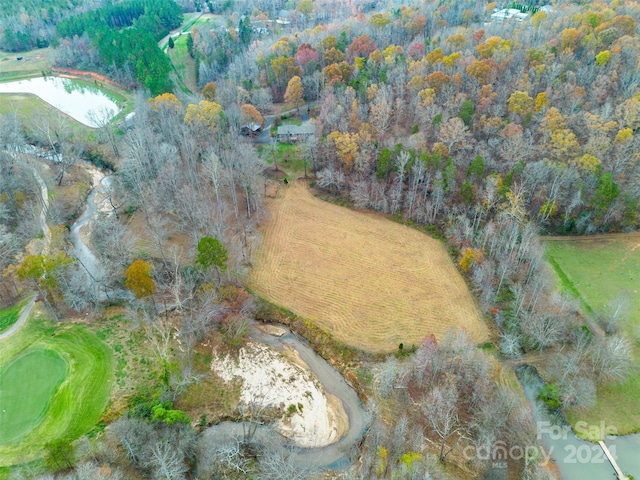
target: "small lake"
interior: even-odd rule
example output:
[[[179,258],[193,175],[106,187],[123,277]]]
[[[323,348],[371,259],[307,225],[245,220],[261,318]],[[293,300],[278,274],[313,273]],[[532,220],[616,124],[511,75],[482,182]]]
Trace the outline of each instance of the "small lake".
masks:
[[[40,77],[4,83],[0,83],[0,93],[28,93],[33,94],[83,124],[94,128],[99,126],[91,116],[96,114],[101,118],[113,118],[120,110],[114,97],[109,95],[97,86],[80,80],[49,76],[51,77]]]

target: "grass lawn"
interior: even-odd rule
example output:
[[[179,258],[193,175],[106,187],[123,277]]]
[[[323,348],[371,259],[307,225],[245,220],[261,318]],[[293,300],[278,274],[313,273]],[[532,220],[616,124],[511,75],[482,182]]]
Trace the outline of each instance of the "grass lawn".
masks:
[[[54,107],[44,102],[35,95],[22,93],[18,94],[4,93],[0,93],[0,115],[11,114],[16,113],[19,121],[23,124],[27,135],[38,135],[40,132],[35,131],[34,119],[45,118],[49,119],[52,125],[56,118],[60,118],[60,111]],[[95,135],[95,130],[84,125],[69,116],[62,114],[63,121],[73,130],[74,134],[77,138],[88,139]]]
[[[269,165],[273,165],[274,159],[277,161],[278,167],[282,169],[293,178],[304,174],[304,162],[298,145],[285,143],[276,143],[275,153],[270,145],[260,146],[258,148],[258,152],[267,154],[265,160]],[[307,160],[307,174],[310,174],[310,164]]]
[[[195,27],[204,32],[214,28],[222,24],[222,17],[218,15],[194,13],[185,15],[185,20],[181,29],[181,36],[173,37],[174,43],[174,49],[169,48],[168,44],[164,46],[164,50],[172,62],[177,79],[176,84],[186,93],[192,93],[198,90],[196,77],[195,62],[188,53],[187,42],[191,31]]]
[[[95,426],[106,407],[113,384],[114,372],[113,356],[109,347],[82,325],[72,324],[55,325],[45,320],[31,319],[21,330],[3,342],[0,354],[0,389],[2,409],[14,412],[10,421],[3,421],[0,425],[0,466],[7,466],[39,458],[43,453],[44,445],[55,439],[62,438],[75,439],[88,432]]]
[[[569,238],[565,240],[550,240],[545,242],[548,257],[558,276],[560,287],[579,297],[585,310],[597,312],[622,293],[628,294],[632,301],[629,319],[623,330],[634,343],[635,358],[640,367],[640,294],[640,234],[616,234],[581,238]],[[639,367],[624,383],[609,385],[599,388],[597,406],[587,411],[567,411],[567,419],[572,423],[582,420],[592,424],[597,424],[602,420],[616,427],[620,434],[640,431],[640,369]]]
[[[173,49],[169,48],[166,51],[175,69],[175,72],[186,88],[192,92],[196,92],[197,88],[195,65],[195,60],[189,55],[187,47],[187,40],[190,35],[186,34],[175,38],[174,43],[175,45]]]
[[[27,302],[24,301],[11,307],[4,309],[0,309],[0,333],[2,332],[11,326],[16,322],[20,315],[20,313]]]
[[[51,69],[51,62],[50,58],[51,50],[48,48],[31,50],[26,52],[10,52],[0,51],[0,81],[5,81],[22,78],[35,75],[40,76],[42,71],[46,71]],[[18,57],[23,57],[22,60],[17,60]]]
[[[281,121],[281,125],[291,125],[302,126],[302,120],[298,117],[292,116],[294,117],[288,116],[286,118],[282,118]]]

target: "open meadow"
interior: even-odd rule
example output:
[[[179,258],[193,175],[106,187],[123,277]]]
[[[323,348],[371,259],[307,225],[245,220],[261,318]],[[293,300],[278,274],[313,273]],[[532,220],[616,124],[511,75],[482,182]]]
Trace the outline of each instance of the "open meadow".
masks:
[[[51,48],[43,48],[41,49],[36,49],[26,52],[7,52],[0,50],[0,81],[6,81],[24,78],[30,76],[40,76],[42,72],[50,70],[52,65],[51,58]],[[21,56],[21,60],[16,59]]]
[[[195,68],[195,60],[188,54],[187,41],[190,35],[187,33],[174,38],[175,43],[174,48],[167,48],[166,52],[170,59],[174,67],[179,80],[178,83],[181,89],[184,85],[188,91],[195,92],[197,89],[197,82]]]
[[[196,61],[188,54],[187,42],[194,27],[202,31],[207,31],[223,24],[223,21],[220,16],[211,14],[201,14],[197,14],[185,15],[185,20],[178,36],[172,35],[174,43],[174,48],[170,48],[164,43],[163,49],[170,59],[175,70],[174,71],[177,76],[177,83],[178,87],[187,93],[197,92]]]
[[[256,256],[250,279],[250,287],[261,296],[315,322],[343,342],[370,351],[393,351],[402,343],[408,347],[421,342],[425,336],[434,333],[439,339],[451,328],[464,328],[478,344],[488,339],[488,330],[466,285],[442,243],[418,231],[394,222],[374,213],[363,213],[328,203],[313,196],[301,180],[290,185],[268,204],[271,215],[264,228],[262,244]]]
[[[0,467],[7,466],[35,459],[43,455],[45,445],[53,440],[62,439],[73,440],[88,432],[95,426],[106,407],[112,387],[114,374],[113,356],[109,347],[83,326],[75,324],[57,326],[47,320],[32,318],[22,329],[0,343]]]
[[[608,303],[623,294],[631,301],[628,320],[622,328],[634,343],[635,357],[640,366],[640,348],[638,344],[640,328],[640,240],[640,234],[622,234],[600,235],[587,237],[555,238],[545,241],[548,258],[559,278],[559,282],[563,289],[578,297],[587,313],[592,312],[602,312]],[[597,405],[588,411],[568,411],[568,420],[573,423],[579,420],[586,421],[590,424],[598,424],[602,419],[606,419],[608,425],[614,425],[621,434],[640,430],[640,368],[631,374],[626,382],[606,386],[599,389]]]

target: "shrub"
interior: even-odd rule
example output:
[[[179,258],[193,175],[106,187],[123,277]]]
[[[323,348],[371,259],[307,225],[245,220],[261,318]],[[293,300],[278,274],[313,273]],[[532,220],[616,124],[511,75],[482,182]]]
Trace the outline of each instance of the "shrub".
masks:
[[[539,394],[538,399],[545,403],[550,410],[555,410],[559,409],[562,403],[560,397],[557,387],[553,384],[547,384],[541,389]]]

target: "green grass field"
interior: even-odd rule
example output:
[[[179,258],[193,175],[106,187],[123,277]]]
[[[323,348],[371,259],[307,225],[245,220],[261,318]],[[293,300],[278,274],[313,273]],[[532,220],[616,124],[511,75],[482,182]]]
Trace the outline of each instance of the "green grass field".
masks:
[[[198,91],[194,59],[189,55],[187,47],[187,40],[191,31],[195,27],[204,32],[214,28],[222,24],[222,17],[218,15],[194,13],[185,15],[185,20],[181,28],[181,35],[173,38],[175,44],[173,49],[168,48],[168,44],[164,46],[164,51],[169,57],[173,65],[178,87],[186,93],[193,93]]]
[[[0,444],[14,443],[36,427],[42,420],[45,414],[51,398],[66,375],[67,371],[66,363],[54,350],[32,349],[18,357],[0,371],[0,398],[1,402],[0,419]]]
[[[0,358],[0,402],[3,410],[14,413],[10,420],[3,420],[0,426],[0,466],[8,466],[42,457],[44,446],[50,441],[60,438],[75,439],[88,432],[95,426],[106,407],[114,380],[114,363],[111,349],[95,335],[81,325],[67,324],[53,325],[50,321],[31,319],[19,332],[1,343]]]
[[[34,126],[33,119],[40,118],[47,118],[51,122],[60,117],[60,113],[58,109],[44,102],[35,95],[22,93],[18,94],[6,93],[0,93],[0,115],[11,114],[16,113],[18,118],[25,126],[26,133],[29,135],[35,135],[39,132],[34,131]],[[63,115],[64,121],[68,123],[69,127],[78,138],[86,139],[95,134],[93,129],[82,124],[69,116]]]
[[[23,301],[11,307],[4,309],[0,309],[0,333],[10,327],[16,322],[20,315],[20,313],[27,302]]]
[[[289,176],[296,177],[302,175],[304,171],[304,161],[298,145],[294,144],[280,143],[276,143],[276,147],[275,152],[270,145],[260,145],[258,148],[258,153],[263,154],[264,152],[267,164],[273,166],[274,156],[279,168],[284,170]],[[307,160],[307,173],[310,174],[310,164]]]
[[[558,276],[561,288],[579,298],[586,313],[602,311],[608,303],[625,292],[632,300],[628,323],[623,326],[623,330],[634,343],[635,355],[639,368],[623,383],[607,385],[599,388],[597,406],[587,411],[567,411],[567,418],[571,424],[581,420],[596,425],[602,420],[616,427],[620,434],[640,431],[640,317],[640,234],[616,234],[563,240],[551,240],[545,242],[548,257]]]
[[[174,39],[175,44],[173,49],[167,48],[166,52],[170,59],[175,69],[175,73],[178,75],[179,79],[187,89],[194,93],[197,89],[196,75],[195,68],[195,60],[189,55],[187,47],[187,40],[189,36],[186,34]]]
[[[37,76],[41,75],[42,71],[47,71],[51,69],[52,64],[50,59],[51,51],[48,47],[43,49],[37,49],[26,52],[8,52],[0,51],[0,81],[5,81],[33,76]],[[17,60],[18,57],[22,57],[22,60]]]

